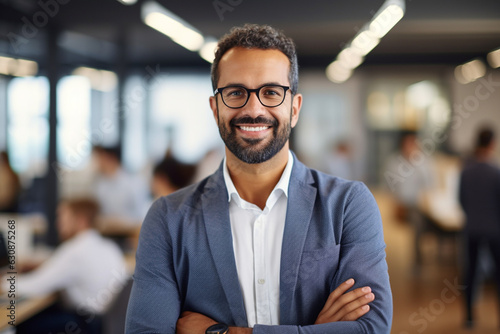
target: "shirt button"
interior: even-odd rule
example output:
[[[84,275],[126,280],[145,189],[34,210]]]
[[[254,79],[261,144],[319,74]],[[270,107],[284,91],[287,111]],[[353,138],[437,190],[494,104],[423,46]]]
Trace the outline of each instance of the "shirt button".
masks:
[[[260,279],[259,278],[258,283],[262,285],[263,284],[265,284],[265,279]]]

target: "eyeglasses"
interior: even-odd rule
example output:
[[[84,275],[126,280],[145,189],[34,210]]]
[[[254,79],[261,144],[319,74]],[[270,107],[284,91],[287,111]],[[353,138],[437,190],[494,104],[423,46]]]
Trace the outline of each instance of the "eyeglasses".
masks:
[[[266,107],[276,107],[282,104],[285,98],[287,92],[290,88],[289,86],[273,85],[265,85],[255,89],[249,89],[242,86],[238,86],[233,85],[215,89],[214,96],[219,92],[223,102],[227,107],[234,109],[241,108],[246,105],[252,92],[255,92],[261,104]]]

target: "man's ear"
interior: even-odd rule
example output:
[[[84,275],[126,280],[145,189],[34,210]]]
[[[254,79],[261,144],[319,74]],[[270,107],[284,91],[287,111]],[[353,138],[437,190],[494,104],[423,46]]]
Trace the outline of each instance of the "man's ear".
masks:
[[[292,104],[291,127],[294,128],[298,122],[299,116],[301,110],[302,102],[302,95],[300,94],[295,94],[293,97]]]
[[[210,96],[209,100],[210,106],[210,107],[212,110],[214,118],[216,122],[217,125],[218,123],[218,119],[217,104],[217,100],[216,102],[217,97],[215,96]]]

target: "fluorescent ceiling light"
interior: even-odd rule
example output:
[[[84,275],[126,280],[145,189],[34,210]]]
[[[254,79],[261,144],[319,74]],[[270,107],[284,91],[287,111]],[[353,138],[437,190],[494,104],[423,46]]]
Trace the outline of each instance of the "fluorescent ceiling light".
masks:
[[[375,14],[370,22],[364,25],[363,27],[337,56],[336,60],[329,65],[326,71],[328,78],[332,81],[338,83],[346,81],[352,75],[352,70],[359,66],[363,61],[365,56],[375,48],[379,43],[381,38],[385,36],[404,16],[405,8],[405,4],[404,0],[386,0],[379,10]]]
[[[487,58],[489,65],[493,68],[499,68],[500,66],[500,47],[499,49],[492,51],[489,54],[488,52]]]
[[[12,70],[10,69],[13,68],[17,65],[17,61],[13,58],[7,57],[1,57],[0,55],[0,74],[9,75],[11,75]]]
[[[117,0],[121,3],[125,5],[132,5],[136,3],[138,1],[136,0]]]
[[[363,61],[363,55],[357,49],[350,47],[349,47],[342,50],[337,57],[338,60],[342,62],[345,66],[350,68],[353,69],[360,65]]]
[[[473,82],[482,77],[486,74],[486,67],[484,63],[479,59],[475,59],[462,65],[457,66],[455,69],[455,77],[458,82],[465,84]]]
[[[478,58],[467,63],[462,66],[462,73],[465,79],[470,81],[471,82],[476,80],[484,76],[486,72],[486,67],[484,63],[480,60]]]
[[[38,66],[37,62],[29,60],[12,58],[10,57],[0,57],[0,74],[7,75],[22,77],[33,76],[37,74],[38,70]]]
[[[467,84],[469,82],[463,77],[462,72],[462,65],[460,65],[456,67],[454,71],[455,78],[459,83],[463,84]]]
[[[370,30],[364,30],[353,39],[351,43],[350,47],[358,50],[361,55],[364,56],[368,54],[374,48],[379,44],[379,38],[374,35]]]
[[[34,61],[26,60],[22,59],[18,59],[17,62],[17,67],[13,73],[14,76],[19,76],[23,77],[28,76],[34,76],[38,71],[38,64]]]
[[[207,38],[206,42],[204,44],[200,50],[199,55],[209,63],[213,63],[218,42],[215,39],[211,38]]]
[[[352,69],[347,68],[339,61],[334,61],[328,66],[326,70],[326,74],[329,80],[336,83],[340,83],[344,82],[348,79],[349,79],[352,74]]]
[[[387,34],[404,16],[404,2],[398,3],[386,2],[386,6],[385,4],[378,13],[377,12],[369,25],[369,29],[377,38],[381,38]]]
[[[88,67],[79,67],[73,71],[73,75],[76,75],[85,77],[89,80],[90,84],[93,89],[105,92],[111,91],[115,89],[118,83],[118,79],[117,74],[111,71],[100,70]]]
[[[173,41],[191,51],[196,51],[200,50],[204,42],[204,38],[202,34],[182,19],[154,1],[148,1],[143,4],[141,14],[144,22],[151,27],[170,37]]]

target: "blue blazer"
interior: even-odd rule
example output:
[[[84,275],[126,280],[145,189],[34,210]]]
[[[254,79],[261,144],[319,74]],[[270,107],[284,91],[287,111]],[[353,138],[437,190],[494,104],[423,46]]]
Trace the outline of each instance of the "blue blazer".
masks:
[[[280,326],[254,325],[254,333],[390,333],[392,318],[392,299],[386,261],[381,219],[376,201],[364,184],[333,177],[308,168],[298,161],[295,156],[289,187],[288,205],[282,246],[280,276]],[[201,182],[156,201],[149,211],[142,226],[136,258],[134,281],[127,312],[126,333],[174,333],[179,315],[186,310],[201,313],[219,322],[247,328],[246,315],[234,257],[230,224],[228,197],[221,166],[214,174]],[[356,321],[313,325],[331,291],[349,278],[355,278],[355,287],[370,286],[375,296],[369,312]]]

